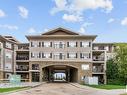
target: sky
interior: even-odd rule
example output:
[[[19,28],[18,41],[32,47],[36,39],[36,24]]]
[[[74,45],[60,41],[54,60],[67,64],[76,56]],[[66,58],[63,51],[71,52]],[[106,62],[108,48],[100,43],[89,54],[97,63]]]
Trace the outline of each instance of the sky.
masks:
[[[11,35],[15,37],[18,40],[22,42],[28,42],[25,36],[26,35],[37,35],[47,31],[54,28],[61,27],[66,28],[84,35],[98,35],[98,36],[95,41],[96,42],[127,42],[127,0],[0,0],[0,35]]]

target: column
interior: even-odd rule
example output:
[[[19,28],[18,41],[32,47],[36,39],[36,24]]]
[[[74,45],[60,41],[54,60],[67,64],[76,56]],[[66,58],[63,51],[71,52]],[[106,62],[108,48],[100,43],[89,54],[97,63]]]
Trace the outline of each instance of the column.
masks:
[[[29,82],[32,82],[32,72],[29,72]]]
[[[51,82],[51,67],[49,67],[49,82]]]
[[[42,82],[43,75],[42,71],[43,72],[41,64],[39,64],[39,72],[40,70],[39,82]]]
[[[106,68],[107,56],[107,51],[105,51],[104,54],[105,59],[104,64],[104,74],[105,72],[104,77],[104,84],[108,83],[107,82],[106,72]]]
[[[29,82],[32,82],[32,72],[29,72]],[[32,65],[33,64],[29,63],[29,70],[32,70]]]
[[[69,81],[70,83],[70,68],[68,66],[66,72],[67,70],[67,78],[66,78],[68,83]]]
[[[42,70],[40,67],[40,74],[39,79],[40,77],[39,81],[42,82],[43,75]]]

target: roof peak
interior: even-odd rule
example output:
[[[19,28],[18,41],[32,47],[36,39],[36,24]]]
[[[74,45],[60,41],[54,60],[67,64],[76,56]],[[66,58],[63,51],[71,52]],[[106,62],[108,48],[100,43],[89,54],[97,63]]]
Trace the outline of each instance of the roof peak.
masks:
[[[65,28],[61,27],[57,27],[57,28],[52,29],[47,32],[41,34],[44,35],[81,35],[79,33],[71,31],[70,29]]]

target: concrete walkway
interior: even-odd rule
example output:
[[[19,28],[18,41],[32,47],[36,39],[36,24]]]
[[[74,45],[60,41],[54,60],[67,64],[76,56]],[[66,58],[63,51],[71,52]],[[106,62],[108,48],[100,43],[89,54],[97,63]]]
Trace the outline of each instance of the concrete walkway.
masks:
[[[65,83],[47,83],[43,84],[37,87],[22,91],[12,93],[8,94],[5,95],[119,95],[122,93],[125,93],[125,90],[102,90],[85,86],[75,83],[69,83],[71,84]],[[4,95],[6,94],[2,94]]]

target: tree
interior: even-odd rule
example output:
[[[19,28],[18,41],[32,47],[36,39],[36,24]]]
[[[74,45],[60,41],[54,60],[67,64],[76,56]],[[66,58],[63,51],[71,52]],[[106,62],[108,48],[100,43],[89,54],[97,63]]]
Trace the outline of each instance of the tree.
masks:
[[[127,83],[127,43],[118,43],[120,44],[116,44],[115,53],[116,51],[115,62],[116,62],[118,66],[119,76],[124,79],[125,83]]]
[[[106,72],[107,76],[107,79],[118,79],[119,74],[118,73],[118,66],[114,61],[114,59],[111,59],[107,61],[107,68]]]

